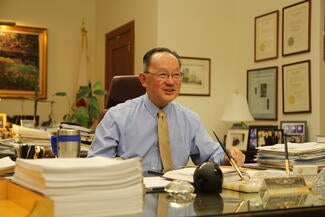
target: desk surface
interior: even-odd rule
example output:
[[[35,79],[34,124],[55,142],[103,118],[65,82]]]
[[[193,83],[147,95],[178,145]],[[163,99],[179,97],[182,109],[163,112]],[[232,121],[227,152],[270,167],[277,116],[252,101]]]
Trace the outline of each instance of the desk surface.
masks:
[[[173,202],[167,193],[146,193],[143,217],[168,216],[178,217],[183,216],[220,216],[220,215],[241,217],[256,216],[274,216],[278,217],[291,216],[297,217],[304,216],[316,217],[314,216],[324,216],[325,208],[325,195],[319,195],[312,193],[305,195],[299,195],[293,196],[285,195],[281,198],[272,198],[263,204],[258,193],[242,193],[223,189],[222,194],[197,194],[195,200],[186,204],[180,204]],[[161,210],[161,206],[165,211],[159,211],[166,214],[161,215],[157,215],[157,209]]]

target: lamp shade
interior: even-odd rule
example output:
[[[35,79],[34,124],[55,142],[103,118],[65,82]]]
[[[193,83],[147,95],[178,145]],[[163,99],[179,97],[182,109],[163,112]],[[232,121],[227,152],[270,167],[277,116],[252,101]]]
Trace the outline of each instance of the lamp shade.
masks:
[[[221,120],[226,121],[235,122],[254,121],[254,119],[250,113],[246,98],[241,95],[237,93],[236,94],[232,94],[232,95],[231,99],[227,105],[226,104],[225,110],[221,118]]]

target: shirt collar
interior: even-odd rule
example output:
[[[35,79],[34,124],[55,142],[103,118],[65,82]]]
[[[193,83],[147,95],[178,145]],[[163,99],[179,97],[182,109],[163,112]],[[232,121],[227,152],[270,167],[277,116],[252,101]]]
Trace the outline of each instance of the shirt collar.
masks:
[[[157,116],[159,109],[149,98],[147,94],[147,92],[144,96],[144,102],[145,106],[149,112],[153,117],[157,117]],[[165,111],[166,115],[167,116],[171,106],[171,103],[169,103],[162,109]]]

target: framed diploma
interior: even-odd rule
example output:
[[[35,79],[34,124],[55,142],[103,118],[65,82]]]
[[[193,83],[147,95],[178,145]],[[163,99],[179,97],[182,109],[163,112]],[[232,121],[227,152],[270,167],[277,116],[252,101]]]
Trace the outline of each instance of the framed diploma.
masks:
[[[256,17],[255,18],[255,37],[254,52],[255,62],[279,58],[278,57],[278,34],[279,12],[278,10]]]
[[[250,111],[255,120],[277,120],[277,83],[278,69],[277,65],[272,67],[263,68],[247,70],[247,98]]]
[[[311,112],[311,97],[310,74],[310,60],[303,61],[289,64],[282,66],[283,96],[283,114],[294,113],[306,113]]]
[[[300,2],[283,8],[282,33],[282,56],[286,56],[310,51],[310,38],[311,24],[310,26],[311,18],[311,13],[310,0]]]

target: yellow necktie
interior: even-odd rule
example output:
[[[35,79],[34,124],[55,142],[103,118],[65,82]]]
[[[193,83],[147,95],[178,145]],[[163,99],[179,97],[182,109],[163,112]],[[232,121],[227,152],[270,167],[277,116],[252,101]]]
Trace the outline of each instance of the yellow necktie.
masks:
[[[157,208],[157,217],[168,217],[168,209],[169,205],[168,201],[166,197],[166,194],[161,193],[158,195]]]
[[[163,166],[163,172],[166,172],[173,169],[173,164],[171,156],[170,146],[169,137],[168,127],[168,123],[165,116],[165,112],[163,110],[159,110],[158,115],[158,140],[160,153]]]

